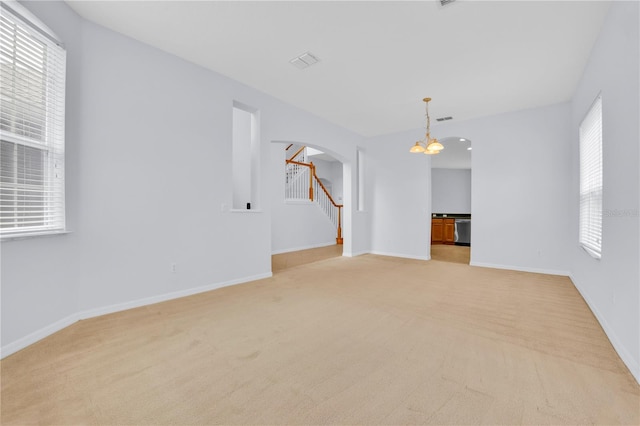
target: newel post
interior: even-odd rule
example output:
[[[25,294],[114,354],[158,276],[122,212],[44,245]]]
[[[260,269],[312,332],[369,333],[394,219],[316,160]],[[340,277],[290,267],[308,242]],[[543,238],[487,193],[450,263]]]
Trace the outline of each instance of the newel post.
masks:
[[[342,205],[339,205],[338,208],[338,222],[337,233],[336,244],[343,244],[343,240],[341,232],[341,213]]]
[[[310,162],[310,166],[309,183],[309,197],[310,201],[313,201],[314,199],[313,182],[313,178],[315,174],[315,167],[313,163],[314,162]]]

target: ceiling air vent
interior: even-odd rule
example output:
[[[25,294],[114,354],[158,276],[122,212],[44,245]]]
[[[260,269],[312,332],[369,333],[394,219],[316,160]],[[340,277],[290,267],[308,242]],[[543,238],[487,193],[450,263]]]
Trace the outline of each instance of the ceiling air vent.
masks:
[[[304,69],[319,62],[319,60],[316,56],[309,52],[306,52],[288,61],[295,66],[300,69]]]
[[[439,0],[441,5],[441,6],[445,6],[454,2],[456,0]]]
[[[445,117],[436,118],[436,121],[440,122],[445,121],[452,120],[453,117],[449,116]]]

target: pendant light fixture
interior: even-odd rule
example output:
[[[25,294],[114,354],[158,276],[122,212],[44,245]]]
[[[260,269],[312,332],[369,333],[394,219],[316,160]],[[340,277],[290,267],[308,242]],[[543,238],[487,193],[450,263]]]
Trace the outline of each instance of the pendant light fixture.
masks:
[[[424,140],[415,142],[415,145],[411,147],[410,152],[413,153],[423,153],[429,155],[439,154],[438,153],[445,148],[438,140],[430,136],[430,118],[428,108],[429,103],[432,99],[427,97],[423,99],[426,105],[426,134]]]

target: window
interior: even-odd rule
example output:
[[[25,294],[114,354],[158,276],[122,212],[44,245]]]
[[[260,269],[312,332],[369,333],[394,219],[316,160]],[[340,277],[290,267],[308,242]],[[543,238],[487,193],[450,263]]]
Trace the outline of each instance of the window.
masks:
[[[65,231],[64,181],[64,104],[66,52],[59,42],[53,38],[50,30],[34,18],[18,4],[1,2],[0,11],[0,233],[3,238]]]
[[[601,257],[603,184],[602,159],[602,98],[598,96],[580,126],[579,132],[580,142],[580,201],[579,224],[579,244],[590,254],[597,259]]]

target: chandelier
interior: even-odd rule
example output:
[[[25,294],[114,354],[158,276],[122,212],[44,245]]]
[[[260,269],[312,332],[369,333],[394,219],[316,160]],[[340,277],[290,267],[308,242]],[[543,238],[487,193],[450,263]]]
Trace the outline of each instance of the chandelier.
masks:
[[[423,99],[426,105],[426,134],[424,140],[415,142],[415,145],[411,147],[410,152],[413,153],[423,153],[429,155],[439,154],[438,153],[445,148],[437,139],[431,138],[430,133],[430,118],[428,108],[429,103],[432,99],[427,97]]]

